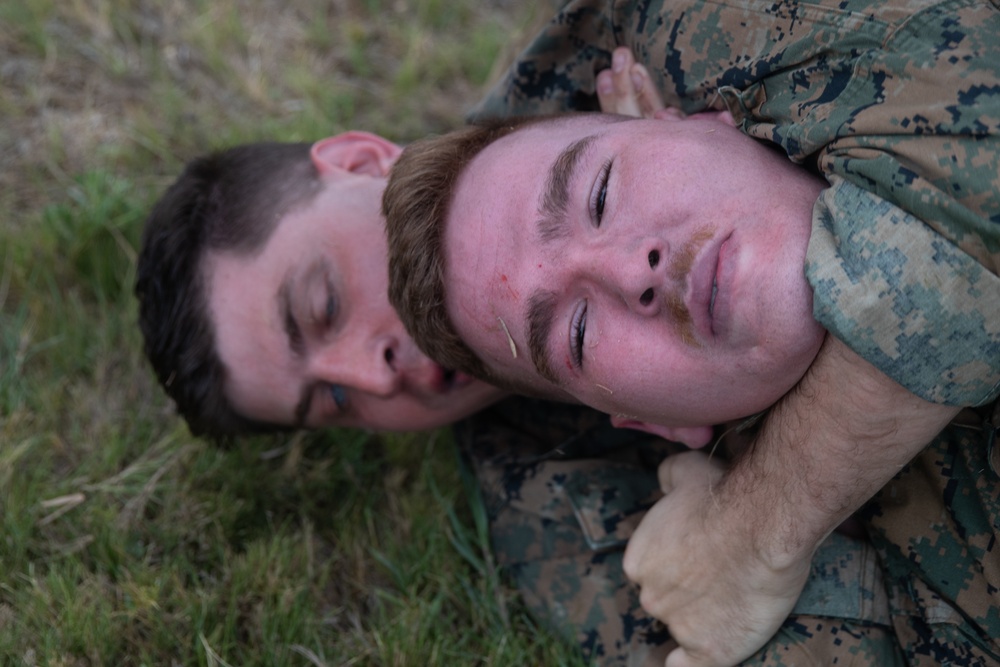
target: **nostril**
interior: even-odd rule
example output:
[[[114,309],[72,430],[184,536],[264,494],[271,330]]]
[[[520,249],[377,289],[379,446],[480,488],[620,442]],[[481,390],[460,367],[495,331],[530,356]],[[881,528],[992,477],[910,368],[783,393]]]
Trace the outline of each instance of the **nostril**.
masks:
[[[649,252],[648,257],[649,264],[651,268],[655,268],[658,264],[660,258],[660,254],[657,250],[653,250]]]
[[[650,304],[653,299],[654,295],[654,291],[652,288],[648,288],[640,297],[640,301],[641,305],[646,306]]]
[[[384,352],[384,358],[386,362],[390,367],[393,366],[394,357],[394,353],[392,348],[387,348]]]

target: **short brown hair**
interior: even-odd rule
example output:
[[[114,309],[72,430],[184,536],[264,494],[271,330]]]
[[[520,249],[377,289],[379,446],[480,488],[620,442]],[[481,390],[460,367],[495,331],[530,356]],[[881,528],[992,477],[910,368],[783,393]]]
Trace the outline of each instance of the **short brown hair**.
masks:
[[[427,355],[445,367],[457,369],[496,385],[524,393],[524,387],[512,387],[508,381],[492,372],[458,334],[446,308],[445,267],[443,241],[444,229],[458,178],[468,164],[487,146],[523,127],[554,118],[547,116],[487,121],[442,135],[417,141],[407,147],[392,168],[388,184],[383,194],[382,209],[386,219],[389,244],[390,300],[411,336]]]

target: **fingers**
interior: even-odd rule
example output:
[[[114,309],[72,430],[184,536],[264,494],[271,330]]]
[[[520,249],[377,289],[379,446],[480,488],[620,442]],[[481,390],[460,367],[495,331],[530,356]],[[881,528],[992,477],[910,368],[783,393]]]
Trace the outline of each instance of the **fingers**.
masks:
[[[653,118],[658,119],[682,119],[686,116],[681,110],[675,107],[666,107],[653,113]]]
[[[707,453],[699,451],[688,451],[666,457],[658,468],[658,478],[662,492],[666,494],[681,484],[690,483],[696,480],[704,480],[710,483],[714,483],[722,477],[725,468],[723,463],[716,459],[710,459]]]
[[[642,118],[653,118],[656,112],[662,110],[665,106],[662,98],[655,86],[646,68],[642,64],[634,63],[630,69],[629,76],[638,98],[638,104]]]
[[[602,112],[637,117],[641,117],[638,95],[630,77],[627,73],[627,67],[632,58],[629,52],[619,49],[615,51],[611,70],[604,70],[598,74],[597,81],[598,98]]]
[[[638,117],[652,118],[656,112],[664,108],[664,104],[645,67],[635,62],[631,51],[624,47],[619,47],[612,53],[612,68],[599,73],[597,79],[597,92],[602,111]]]
[[[692,661],[690,656],[686,650],[680,647],[678,647],[672,651],[667,657],[665,663],[665,667],[693,667],[697,664]]]
[[[740,660],[728,660],[718,655],[698,650],[689,650],[679,646],[669,653],[665,661],[665,667],[717,667],[723,665],[732,665],[737,664]]]

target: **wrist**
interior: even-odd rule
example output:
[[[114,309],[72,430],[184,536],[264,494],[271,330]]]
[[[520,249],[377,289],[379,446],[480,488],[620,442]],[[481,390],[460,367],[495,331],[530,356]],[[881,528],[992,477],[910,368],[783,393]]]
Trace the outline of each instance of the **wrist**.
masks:
[[[803,563],[808,564],[819,545],[853,511],[840,504],[832,507],[829,500],[805,491],[800,484],[801,480],[791,479],[784,472],[768,474],[755,468],[751,457],[742,460],[727,472],[718,489],[717,506],[711,512],[728,516],[727,525],[721,527],[740,539],[763,566],[774,572],[784,572],[801,568]]]

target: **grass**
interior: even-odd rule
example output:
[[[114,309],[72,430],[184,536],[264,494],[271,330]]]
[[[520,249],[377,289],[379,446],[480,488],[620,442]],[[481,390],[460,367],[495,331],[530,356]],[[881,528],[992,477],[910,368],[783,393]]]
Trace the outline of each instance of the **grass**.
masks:
[[[497,575],[489,554],[482,508],[469,500],[469,481],[461,477],[448,431],[387,437],[343,430],[246,440],[225,451],[193,439],[155,383],[141,353],[131,288],[142,221],[153,200],[189,159],[212,148],[257,139],[312,140],[350,128],[367,129],[401,142],[454,126],[483,92],[488,78],[548,8],[529,10],[507,2],[467,0],[164,0],[0,0],[0,324],[0,665],[478,665],[579,664],[575,653],[535,625]]]

